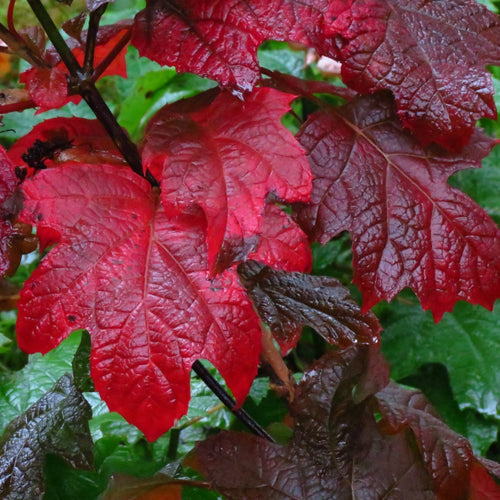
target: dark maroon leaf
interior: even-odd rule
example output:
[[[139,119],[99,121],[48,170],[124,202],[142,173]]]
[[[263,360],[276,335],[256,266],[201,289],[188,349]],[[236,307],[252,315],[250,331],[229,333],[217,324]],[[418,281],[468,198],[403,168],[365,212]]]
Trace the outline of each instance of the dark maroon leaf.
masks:
[[[480,166],[481,159],[488,155],[495,142],[480,131],[475,132],[469,145],[459,154],[452,154],[437,146],[423,148],[401,125],[395,113],[392,99],[388,92],[374,96],[357,98],[339,110],[323,109],[310,116],[299,133],[299,140],[306,150],[315,176],[311,203],[297,208],[298,220],[309,236],[324,243],[344,230],[350,231],[353,244],[354,282],[358,284],[363,294],[365,311],[382,299],[390,300],[405,287],[413,288],[425,309],[431,309],[436,321],[460,299],[479,304],[491,309],[496,298],[500,296],[500,232],[497,226],[473,200],[447,184],[447,178],[456,171]]]
[[[67,374],[60,378],[53,388],[24,413],[20,415],[8,425],[0,441],[0,497],[7,499],[29,499],[42,498],[44,487],[43,468],[46,454],[51,453],[59,455],[75,468],[90,469],[92,465],[92,451],[93,445],[87,421],[92,417],[91,408],[81,394],[76,388],[70,375]]]
[[[31,226],[17,222],[17,216],[22,208],[22,196],[17,189],[20,180],[16,177],[14,165],[9,158],[5,150],[0,145],[0,276],[6,274],[10,275],[14,274],[20,262],[22,255],[31,252],[37,248],[37,240],[31,231]]]
[[[384,89],[390,89],[396,98],[398,113],[404,125],[412,130],[424,144],[435,142],[453,150],[459,150],[470,140],[476,121],[482,117],[496,118],[496,110],[493,98],[494,91],[491,76],[484,67],[489,64],[500,64],[500,23],[497,16],[474,0],[358,0],[340,1],[330,1],[330,16],[333,22],[327,26],[327,32],[336,38],[339,58],[342,62],[342,76],[345,83],[359,92],[370,93]]]
[[[474,462],[474,457],[471,445],[467,440],[450,429],[442,420],[422,393],[418,391],[405,389],[395,384],[391,383],[376,395],[383,418],[383,425],[387,425],[391,432],[396,432],[402,428],[409,427],[413,432],[425,463],[430,473],[439,497],[444,499],[465,498],[463,493],[469,490],[471,468]]]
[[[370,313],[362,314],[359,307],[351,297],[347,288],[334,278],[314,276],[295,272],[289,273],[272,269],[258,262],[250,261],[239,265],[238,271],[250,297],[263,321],[267,324],[284,352],[294,347],[304,326],[311,326],[329,343],[344,347],[353,343],[368,344],[377,344],[381,328],[375,316]]]
[[[216,489],[231,499],[338,499],[411,499],[418,500],[435,498],[430,479],[416,449],[408,444],[412,437],[409,429],[390,437],[382,434],[368,408],[370,394],[361,387],[365,362],[373,366],[384,364],[376,349],[362,351],[361,355],[356,347],[327,355],[312,366],[298,388],[292,410],[295,420],[294,434],[290,445],[280,447],[253,436],[224,432],[197,445],[196,452],[199,467]],[[387,381],[387,376],[372,388],[380,389]],[[373,357],[376,361],[369,362],[365,357]],[[356,396],[364,393],[366,398]]]

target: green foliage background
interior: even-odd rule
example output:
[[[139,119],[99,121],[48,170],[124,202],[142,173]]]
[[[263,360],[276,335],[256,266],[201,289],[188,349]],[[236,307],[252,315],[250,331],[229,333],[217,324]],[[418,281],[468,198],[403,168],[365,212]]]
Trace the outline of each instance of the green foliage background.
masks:
[[[434,324],[431,314],[423,311],[413,293],[404,292],[390,304],[379,304],[374,311],[383,323],[382,350],[392,366],[392,378],[409,386],[420,388],[434,404],[450,427],[467,437],[478,454],[500,461],[500,305],[491,312],[462,302],[438,324]],[[196,478],[196,473],[181,464],[181,460],[192,450],[194,443],[221,429],[240,429],[239,425],[200,380],[193,376],[190,412],[171,430],[154,443],[148,443],[140,432],[116,414],[109,412],[97,393],[89,391],[84,393],[93,410],[90,428],[94,443],[95,471],[74,470],[56,456],[48,456],[45,466],[46,499],[72,498],[93,499],[104,493],[113,475],[120,474],[147,477],[161,471],[169,477]],[[38,400],[64,373],[73,371],[73,359],[86,356],[76,351],[86,334],[75,332],[56,349],[44,356],[37,354],[26,357],[16,346],[14,331],[16,315],[11,311],[0,313],[0,434],[9,422]],[[141,139],[146,123],[156,111],[166,104],[210,88],[215,83],[190,74],[178,75],[173,68],[162,68],[148,60],[139,58],[137,51],[130,47],[127,57],[129,78],[107,77],[99,83],[100,89],[121,124],[137,142]],[[460,172],[450,180],[453,184],[466,192],[500,224],[500,146],[485,160],[482,170]],[[269,388],[269,380],[258,376],[245,406],[252,416],[281,442],[290,438],[290,430],[283,422],[287,409]],[[314,273],[335,276],[348,285],[352,276],[350,242],[346,234],[324,246],[314,245]],[[285,43],[266,42],[259,51],[260,65],[305,78],[323,78],[315,65],[304,67],[304,52],[291,50]],[[84,103],[38,115],[32,110],[4,116],[0,142],[8,146],[17,138],[25,134],[37,123],[54,116],[76,116],[92,118],[90,110]],[[324,342],[311,331],[306,331],[287,361],[299,378],[301,370],[326,350]],[[137,11],[143,2],[132,0],[118,0],[108,8],[104,22],[112,23]],[[54,1],[54,15],[58,23],[81,8],[81,1],[70,8]],[[183,499],[215,499],[218,495],[201,489],[183,488]],[[13,281],[23,282],[36,263],[27,258]],[[500,137],[500,123],[485,119],[481,124],[490,134]],[[493,73],[498,105],[500,105],[500,69],[494,68]],[[12,85],[25,64],[17,62],[7,79]],[[27,7],[20,6],[15,17],[28,25]],[[483,0],[483,4],[498,13],[498,2]],[[75,371],[86,365],[84,360]],[[354,288],[353,296],[360,297]]]

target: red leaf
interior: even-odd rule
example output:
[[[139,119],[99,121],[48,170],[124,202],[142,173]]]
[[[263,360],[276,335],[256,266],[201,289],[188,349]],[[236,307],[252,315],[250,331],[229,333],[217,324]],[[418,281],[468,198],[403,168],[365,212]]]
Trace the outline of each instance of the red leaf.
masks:
[[[406,127],[410,128],[424,144],[436,142],[452,150],[459,150],[470,140],[476,121],[482,117],[496,118],[496,110],[493,98],[494,91],[491,76],[484,68],[489,64],[500,64],[500,23],[497,16],[474,0],[428,0],[417,2],[413,0],[351,0],[347,2],[331,1],[329,18],[336,19],[327,28],[327,33],[335,37],[340,48],[338,56],[342,62],[342,77],[346,84],[362,93],[373,93],[378,90],[389,89],[394,93],[398,106],[398,114]]]
[[[36,126],[27,134],[14,143],[8,152],[9,157],[15,165],[28,165],[23,157],[34,145],[37,140],[45,143],[66,145],[66,148],[56,148],[52,156],[44,159],[44,164],[48,168],[73,162],[96,164],[106,164],[127,165],[120,153],[102,125],[98,120],[90,120],[79,118],[60,118],[47,119]]]
[[[143,154],[144,166],[156,174],[163,170],[162,187],[162,200],[167,211],[171,214],[193,209],[194,204],[201,207],[207,219],[208,260],[210,268],[217,272],[246,257],[259,245],[259,234],[264,230],[263,215],[266,197],[270,195],[287,202],[309,200],[311,185],[311,174],[304,152],[291,133],[281,125],[280,119],[288,110],[292,96],[270,89],[257,89],[243,102],[224,92],[213,98],[213,92],[187,102],[163,108],[152,120],[148,126]]]
[[[67,85],[68,71],[53,48],[46,51],[45,58],[54,66],[50,69],[42,68],[32,68],[20,74],[20,81],[26,84],[26,88],[35,104],[39,107],[38,113],[63,106],[69,102],[77,103],[81,100],[80,96],[69,96]],[[94,56],[94,67],[98,66],[105,58],[117,43],[130,29],[130,22],[124,21],[115,25],[105,26],[100,28],[96,43],[96,48]],[[126,47],[124,47],[99,77],[111,75],[127,76],[125,59]],[[84,63],[84,44],[77,39],[69,39],[68,43],[80,65]],[[87,36],[83,36],[84,41]]]
[[[70,102],[77,104],[81,101],[81,96],[68,96],[67,89],[67,73],[63,64],[61,63],[52,69],[38,68],[32,68],[23,72],[20,76],[20,82],[25,84],[32,100],[38,108],[38,113],[61,107]]]
[[[294,271],[309,272],[312,266],[312,255],[310,245],[307,236],[289,215],[273,204],[265,204],[262,216],[262,224],[261,231],[258,235],[259,241],[256,249],[248,255],[247,259],[252,260],[256,260],[270,266],[290,272]]]
[[[500,500],[500,488],[497,484],[487,472],[485,468],[479,462],[475,462],[472,466],[470,479],[471,485],[468,500]]]
[[[470,140],[477,119],[483,117],[496,117],[491,76],[484,70],[487,64],[500,64],[500,23],[495,15],[473,0],[440,0],[417,2],[409,0],[247,0],[220,0],[215,6],[211,0],[164,1],[150,0],[145,10],[136,17],[132,41],[141,54],[163,64],[211,78],[239,93],[251,90],[258,80],[260,73],[256,53],[258,47],[264,40],[273,39],[299,42],[316,48],[318,52],[342,61],[342,77],[348,85],[362,93],[371,93],[386,88],[394,93],[404,125],[412,130],[425,144],[436,142],[457,151]]]
[[[131,43],[138,48],[140,54],[164,65],[173,66],[180,72],[186,71],[209,77],[239,93],[251,90],[256,83],[260,74],[257,56],[257,47],[266,39],[288,40],[311,44],[318,40],[323,46],[327,44],[323,35],[324,14],[329,4],[329,0],[310,0],[298,2],[294,0],[255,0],[242,2],[238,0],[227,0],[219,2],[214,6],[213,0],[191,0],[177,1],[149,0],[146,9],[136,16]]]
[[[299,219],[308,234],[324,243],[345,229],[351,233],[354,256],[354,282],[360,286],[364,299],[364,310],[368,309],[382,299],[390,300],[405,287],[411,287],[421,300],[424,309],[431,309],[436,321],[460,299],[491,308],[496,298],[500,297],[500,231],[486,213],[469,198],[446,183],[447,178],[458,170],[480,166],[480,160],[490,152],[494,142],[479,131],[475,133],[469,146],[460,154],[450,154],[437,147],[423,148],[400,124],[394,112],[391,97],[385,93],[370,97],[358,98],[339,110],[321,110],[310,117],[299,133],[298,138],[307,151],[315,177],[311,204],[297,209]]]
[[[28,253],[36,249],[36,237],[31,235],[31,227],[21,224],[17,222],[17,216],[22,207],[22,202],[17,191],[19,180],[16,176],[14,166],[3,147],[0,145],[0,277],[7,273],[10,275],[14,273],[19,265],[22,254]]]
[[[92,336],[92,376],[97,389],[112,411],[117,411],[143,431],[148,439],[153,440],[169,429],[187,410],[190,383],[189,372],[194,361],[200,358],[208,359],[218,368],[239,403],[243,400],[256,373],[260,348],[260,333],[258,320],[234,270],[227,271],[214,280],[207,279],[204,219],[186,215],[171,219],[166,216],[155,192],[146,181],[126,169],[112,166],[71,165],[61,169],[44,170],[24,184],[26,199],[23,217],[43,230],[47,228],[60,234],[59,242],[25,284],[19,303],[18,343],[27,352],[48,352],[74,329],[87,328]]]
[[[385,424],[390,431],[397,432],[407,426],[412,430],[424,461],[431,475],[439,499],[460,499],[464,497],[464,492],[469,490],[471,470],[474,462],[473,452],[469,442],[446,426],[421,392],[408,390],[391,383],[376,395]]]

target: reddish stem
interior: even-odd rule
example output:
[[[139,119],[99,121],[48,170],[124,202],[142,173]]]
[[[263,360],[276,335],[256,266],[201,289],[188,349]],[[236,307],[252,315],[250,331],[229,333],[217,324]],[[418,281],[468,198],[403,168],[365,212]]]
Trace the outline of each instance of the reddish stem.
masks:
[[[127,44],[130,40],[131,36],[131,28],[129,28],[122,38],[118,42],[95,69],[90,80],[94,82],[105,72],[108,67],[114,60],[120,52]]]
[[[20,37],[20,36],[15,28],[14,21],[14,11],[16,0],[10,0],[8,8],[7,17],[7,25],[10,31],[10,32],[18,37]]]
[[[31,100],[27,100],[29,101],[24,101],[16,103],[1,105],[0,106],[0,114],[6,114],[12,112],[20,112],[26,109],[36,107],[35,103]]]

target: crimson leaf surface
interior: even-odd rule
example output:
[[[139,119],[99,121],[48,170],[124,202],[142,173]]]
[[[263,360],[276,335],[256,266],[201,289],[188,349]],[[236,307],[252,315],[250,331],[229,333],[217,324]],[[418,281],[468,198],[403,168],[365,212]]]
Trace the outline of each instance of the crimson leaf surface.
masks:
[[[209,77],[238,93],[251,90],[259,79],[259,67],[257,57],[257,49],[262,42],[269,39],[292,40],[312,45],[317,41],[324,45],[329,46],[324,37],[324,16],[329,4],[328,0],[309,0],[305,1],[287,0],[253,0],[245,2],[226,0],[218,2],[215,8],[211,0],[164,1],[160,0],[149,0],[146,8],[136,16],[131,44],[136,46],[141,54],[163,65],[175,66],[178,71],[186,71]],[[169,49],[165,50],[162,40],[168,40]]]
[[[454,150],[459,150],[470,140],[476,121],[482,117],[496,118],[496,108],[493,98],[494,90],[491,76],[484,67],[489,64],[500,64],[500,23],[497,16],[473,0],[353,0],[346,2],[331,1],[331,17],[336,18],[326,30],[337,38],[344,82],[361,93],[371,93],[384,89],[391,90],[396,98],[398,113],[404,125],[412,130],[424,144],[435,142]],[[338,8],[341,3],[349,3],[350,9]]]
[[[200,96],[163,108],[148,124],[143,152],[144,166],[162,179],[162,201],[168,213],[174,214],[192,210],[195,205],[202,208],[207,219],[208,264],[216,273],[245,258],[259,245],[259,235],[266,226],[268,234],[271,224],[265,222],[265,217],[273,217],[272,225],[276,224],[276,214],[264,210],[266,198],[271,195],[285,202],[305,201],[309,199],[312,176],[303,150],[291,133],[281,125],[280,119],[288,111],[292,96],[270,89],[255,89],[243,102],[228,93],[216,94],[212,91]],[[295,261],[295,251],[285,246],[274,245],[274,254],[282,250],[286,253],[279,259],[271,258],[267,262]],[[295,225],[293,221],[284,219],[285,225],[291,228]],[[300,258],[297,270],[305,270]],[[307,245],[303,235],[298,242]],[[301,231],[297,227],[294,237]],[[303,247],[302,254],[308,251]]]
[[[23,72],[20,77],[20,81],[25,84],[31,98],[38,108],[38,113],[63,106],[69,102],[79,103],[81,96],[70,95],[68,91],[68,70],[53,47],[45,50],[44,58],[51,67],[47,68],[41,68],[33,67]],[[103,62],[110,51],[130,29],[130,21],[103,27],[99,30],[94,57],[94,64],[97,68],[99,63]],[[115,75],[127,77],[125,59],[126,47],[124,47],[100,76]],[[78,63],[83,64],[85,48],[85,43],[82,39],[70,38],[68,43]],[[87,39],[84,32],[83,40]]]
[[[383,88],[394,93],[400,118],[425,144],[435,142],[457,151],[469,141],[477,119],[483,117],[496,118],[492,79],[484,67],[489,64],[500,64],[500,23],[497,16],[473,0],[323,0],[319,1],[279,0],[219,1],[215,7],[210,0],[168,1],[150,0],[145,10],[136,17],[132,42],[143,55],[163,64],[211,78],[238,93],[251,90],[258,81],[260,73],[256,53],[258,46],[265,40],[274,39],[298,42],[315,48],[319,53],[338,59],[342,64],[342,77],[347,84],[361,93],[372,93]]]
[[[332,237],[345,230],[350,232],[353,246],[354,282],[358,284],[363,294],[365,311],[383,299],[390,300],[405,287],[413,288],[425,309],[431,309],[437,321],[460,299],[479,304],[491,309],[496,298],[500,296],[500,232],[497,226],[474,201],[446,183],[447,178],[458,170],[480,166],[480,160],[489,153],[495,142],[479,131],[475,132],[469,145],[459,154],[449,153],[437,146],[424,148],[402,127],[397,117],[389,93],[357,98],[339,110],[323,109],[311,115],[297,136],[307,152],[314,176],[311,203],[297,208],[298,220],[309,235],[324,244]]]
[[[214,279],[207,279],[205,219],[190,215],[168,218],[162,208],[158,193],[144,180],[127,169],[108,165],[69,165],[64,168],[44,170],[23,184],[26,199],[23,219],[34,223],[43,240],[44,233],[57,234],[57,244],[26,283],[20,297],[17,329],[19,346],[27,352],[48,352],[73,330],[85,327],[92,335],[91,371],[95,386],[112,411],[117,411],[143,431],[148,439],[153,440],[169,429],[186,411],[189,399],[189,371],[194,361],[200,358],[208,359],[217,367],[240,404],[246,395],[256,372],[260,348],[260,331],[257,317],[234,270],[229,270]]]

